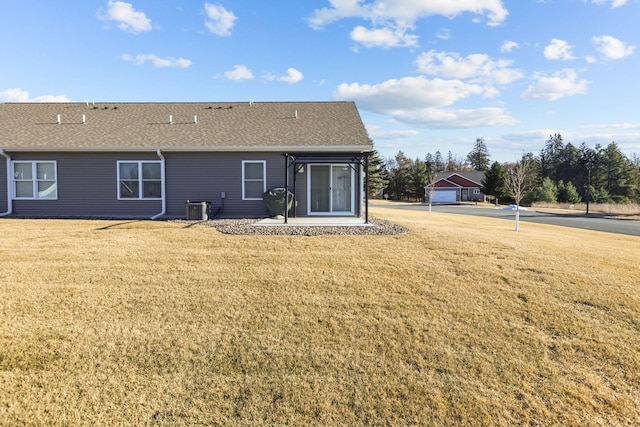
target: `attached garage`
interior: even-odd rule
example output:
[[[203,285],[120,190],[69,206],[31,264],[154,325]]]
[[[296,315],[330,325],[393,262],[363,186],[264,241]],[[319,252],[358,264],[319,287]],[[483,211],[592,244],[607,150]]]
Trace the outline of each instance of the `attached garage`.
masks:
[[[432,197],[432,203],[452,203],[457,201],[457,190],[446,190],[434,189]]]

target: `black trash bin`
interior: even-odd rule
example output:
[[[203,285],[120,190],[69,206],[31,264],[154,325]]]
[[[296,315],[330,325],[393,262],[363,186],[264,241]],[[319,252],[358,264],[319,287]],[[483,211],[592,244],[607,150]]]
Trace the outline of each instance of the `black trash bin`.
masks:
[[[271,217],[284,216],[285,210],[285,201],[286,199],[287,210],[290,211],[293,206],[294,195],[289,190],[288,195],[286,188],[274,188],[263,193],[263,200]]]

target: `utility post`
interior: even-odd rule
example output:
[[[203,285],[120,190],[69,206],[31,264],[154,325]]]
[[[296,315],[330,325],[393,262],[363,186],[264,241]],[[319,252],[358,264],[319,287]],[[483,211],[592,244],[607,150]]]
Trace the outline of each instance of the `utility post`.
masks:
[[[589,206],[591,195],[591,171],[596,164],[597,160],[597,154],[595,150],[585,146],[582,148],[581,159],[583,164],[587,170],[587,177],[586,200],[586,215],[590,214],[589,213]]]

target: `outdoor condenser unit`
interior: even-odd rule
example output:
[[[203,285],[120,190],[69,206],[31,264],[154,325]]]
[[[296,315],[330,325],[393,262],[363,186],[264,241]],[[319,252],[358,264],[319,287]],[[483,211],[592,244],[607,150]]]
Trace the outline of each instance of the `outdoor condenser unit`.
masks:
[[[187,200],[186,205],[186,220],[200,220],[204,221],[208,220],[208,208],[209,202],[191,202]]]

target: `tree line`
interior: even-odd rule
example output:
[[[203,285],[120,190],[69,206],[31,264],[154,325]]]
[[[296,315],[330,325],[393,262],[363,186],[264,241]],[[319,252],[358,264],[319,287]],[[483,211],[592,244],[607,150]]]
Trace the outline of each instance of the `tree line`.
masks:
[[[438,151],[426,154],[424,158],[410,159],[401,150],[392,159],[382,160],[375,150],[369,160],[370,196],[381,195],[392,200],[423,200],[425,186],[435,179],[436,174],[446,172],[483,171],[485,175],[482,185],[484,194],[495,197],[502,202],[510,203],[515,201],[512,176],[518,165],[526,165],[521,203],[528,204],[535,202],[588,203],[640,203],[640,157],[634,153],[630,158],[624,155],[616,143],[612,142],[606,146],[597,145],[592,148],[583,143],[576,147],[571,142],[565,143],[560,134],[551,135],[538,154],[527,153],[516,163],[492,161],[486,144],[482,138],[477,138],[473,148],[463,159],[449,151],[445,157]]]

